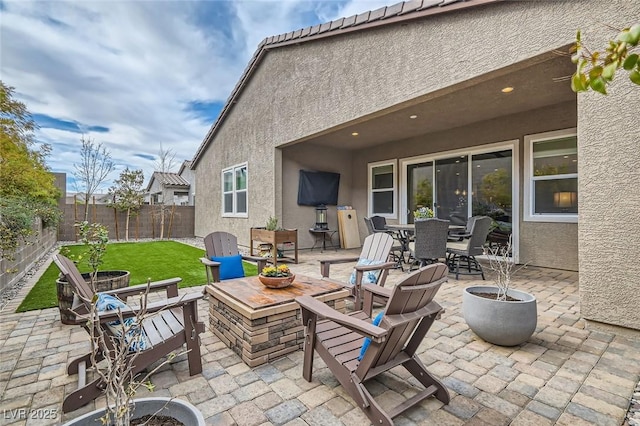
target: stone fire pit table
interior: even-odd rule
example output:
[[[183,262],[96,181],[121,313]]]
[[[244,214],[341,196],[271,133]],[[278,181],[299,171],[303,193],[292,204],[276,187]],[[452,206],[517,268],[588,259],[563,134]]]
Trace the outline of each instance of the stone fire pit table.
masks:
[[[280,289],[273,289],[265,287],[256,276],[228,280],[207,285],[205,290],[209,297],[211,327],[216,336],[241,357],[244,362],[251,367],[257,366],[279,357],[303,348],[304,333],[299,306],[294,300],[298,296],[309,295],[342,312],[345,312],[345,299],[350,292],[341,285],[297,274],[291,286]]]

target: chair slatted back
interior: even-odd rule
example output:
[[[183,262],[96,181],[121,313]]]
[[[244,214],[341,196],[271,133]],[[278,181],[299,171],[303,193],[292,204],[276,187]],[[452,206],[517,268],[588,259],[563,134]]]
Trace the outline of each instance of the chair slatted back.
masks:
[[[74,293],[80,296],[82,300],[86,300],[91,301],[95,293],[89,284],[84,279],[74,263],[66,257],[60,254],[56,254],[53,259],[57,266],[65,277],[66,281],[74,288]]]
[[[447,281],[448,267],[440,262],[422,268],[411,274],[400,283],[395,286],[385,308],[385,314],[379,326],[389,330],[386,340],[381,344],[372,343],[358,367],[356,373],[360,377],[364,377],[369,371],[394,359],[403,351],[410,357],[414,354],[432,323],[434,319],[420,315],[420,309],[424,308],[433,300],[441,285]],[[386,319],[387,315],[393,318],[410,318],[412,315],[416,317],[400,325],[392,326]]]
[[[449,226],[450,222],[448,220],[434,219],[420,220],[415,222],[415,253],[414,255],[416,259],[437,259],[446,257],[446,249]]]
[[[483,247],[486,241],[487,237],[489,233],[492,222],[492,218],[485,216],[480,216],[473,218],[475,219],[471,230],[471,237],[469,238],[468,249],[468,255],[478,255],[483,254]]]
[[[219,257],[228,256],[234,256],[239,254],[239,251],[236,236],[230,233],[222,231],[217,231],[209,234],[204,238],[204,242],[206,250],[206,254],[209,259],[213,256]]]
[[[373,233],[365,238],[359,259],[366,259],[387,262],[394,240],[389,234],[383,233]]]
[[[386,218],[376,215],[370,217],[371,223],[372,221],[373,228],[375,232],[386,232]]]
[[[364,220],[369,234],[372,234],[376,232],[375,230],[371,219],[367,217],[365,217]]]

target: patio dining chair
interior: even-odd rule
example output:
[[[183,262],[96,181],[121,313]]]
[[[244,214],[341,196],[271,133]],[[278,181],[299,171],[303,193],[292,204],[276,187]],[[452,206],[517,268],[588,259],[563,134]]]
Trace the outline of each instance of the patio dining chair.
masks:
[[[182,279],[176,278],[113,290],[96,294],[82,276],[73,262],[58,253],[54,258],[55,263],[74,290],[74,300],[72,310],[75,315],[76,323],[83,326],[90,335],[105,337],[92,339],[97,346],[96,353],[89,353],[71,361],[66,369],[68,374],[78,374],[78,389],[67,395],[62,403],[63,412],[69,412],[87,404],[102,394],[106,383],[99,377],[87,384],[87,369],[106,357],[119,357],[120,343],[123,338],[129,347],[124,360],[130,367],[130,371],[133,377],[155,362],[186,345],[189,373],[193,375],[202,372],[202,367],[199,334],[204,332],[204,324],[198,321],[197,302],[205,296],[200,292],[189,293],[179,298],[177,285]],[[153,291],[166,291],[166,299],[148,303],[142,307],[144,313],[138,316],[139,307],[126,305],[127,298]],[[93,316],[98,302],[105,294],[111,302],[120,306],[116,309],[105,304],[105,310],[98,309],[96,321]],[[135,326],[126,322],[139,320],[143,322]],[[134,335],[128,335],[134,329],[141,330]],[[125,324],[120,324],[121,317]]]
[[[470,234],[464,236],[461,241],[451,241],[447,242],[447,263],[451,271],[455,271],[456,279],[459,279],[459,275],[481,275],[482,279],[486,279],[482,268],[475,256],[484,254],[484,246],[492,224],[492,218],[485,216],[475,216],[469,219],[469,223]],[[460,269],[462,263],[462,272]]]
[[[305,330],[305,339],[303,361],[303,376],[306,381],[312,382],[314,351],[318,354],[348,394],[374,425],[393,425],[394,418],[432,395],[444,404],[449,404],[450,397],[446,388],[436,377],[429,373],[415,353],[435,320],[439,318],[444,309],[433,299],[440,287],[447,279],[447,266],[440,262],[422,268],[410,274],[392,289],[369,285],[363,286],[364,300],[364,309],[346,315],[311,297],[302,296],[295,299],[300,306]],[[424,389],[410,380],[404,380],[415,388],[415,394],[391,409],[384,409],[391,404],[380,404],[364,384],[398,366],[403,366]],[[388,302],[372,323],[372,306],[375,294],[388,296]]]
[[[447,244],[450,221],[434,218],[423,220],[415,220],[415,241],[409,243],[409,247],[412,261],[410,267],[411,271],[416,263],[421,267],[430,263],[434,263],[446,258],[447,250]]]

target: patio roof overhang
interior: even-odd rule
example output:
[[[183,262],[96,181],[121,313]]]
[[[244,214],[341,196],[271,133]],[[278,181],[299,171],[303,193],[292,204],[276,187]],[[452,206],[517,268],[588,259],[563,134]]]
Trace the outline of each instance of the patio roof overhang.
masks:
[[[302,142],[349,150],[359,150],[394,141],[404,140],[409,138],[464,126],[474,123],[494,119],[512,114],[524,112],[566,102],[577,102],[576,94],[571,90],[569,78],[576,69],[566,54],[570,46],[562,46],[557,51],[547,52],[517,63],[510,66],[407,101],[310,136],[280,146],[281,148]],[[506,87],[513,87],[513,91],[505,94],[501,90]]]

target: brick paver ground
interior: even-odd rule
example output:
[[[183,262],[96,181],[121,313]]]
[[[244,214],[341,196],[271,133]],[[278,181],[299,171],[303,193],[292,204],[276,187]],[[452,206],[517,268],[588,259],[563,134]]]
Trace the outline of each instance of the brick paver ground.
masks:
[[[436,298],[447,310],[434,325],[418,350],[422,362],[448,386],[452,402],[446,406],[431,398],[395,419],[397,425],[579,425],[583,424],[618,425],[623,423],[629,401],[640,375],[640,332],[623,329],[597,329],[580,318],[577,273],[557,270],[529,267],[518,272],[513,287],[535,294],[538,301],[538,325],[535,333],[526,344],[511,348],[494,346],[481,340],[468,329],[461,313],[462,288],[480,281],[464,276],[458,281],[452,278],[442,287]],[[310,384],[302,378],[302,350],[251,370],[208,330],[201,337],[203,373],[190,377],[184,356],[163,367],[152,379],[156,387],[155,395],[186,399],[198,407],[210,425],[367,425],[368,421],[317,356],[314,365],[314,378]],[[103,397],[72,413],[61,414],[61,405],[65,394],[76,389],[76,376],[68,376],[65,370],[68,360],[89,350],[88,337],[80,327],[60,324],[57,308],[16,314],[15,309],[29,289],[28,285],[0,312],[0,425],[55,425],[104,405]],[[396,369],[370,385],[370,391],[386,405],[411,396],[413,381],[403,369]],[[358,250],[322,253],[302,251],[299,265],[290,265],[295,272],[319,277],[318,258],[358,254]],[[332,277],[346,279],[350,271],[349,264],[332,270]],[[202,300],[198,313],[207,324],[208,301]],[[392,285],[404,276],[400,271],[393,271],[387,283]],[[52,419],[24,418],[53,413]],[[185,290],[202,292],[202,286]],[[145,397],[146,390],[137,394]],[[194,258],[194,267],[200,267]]]

